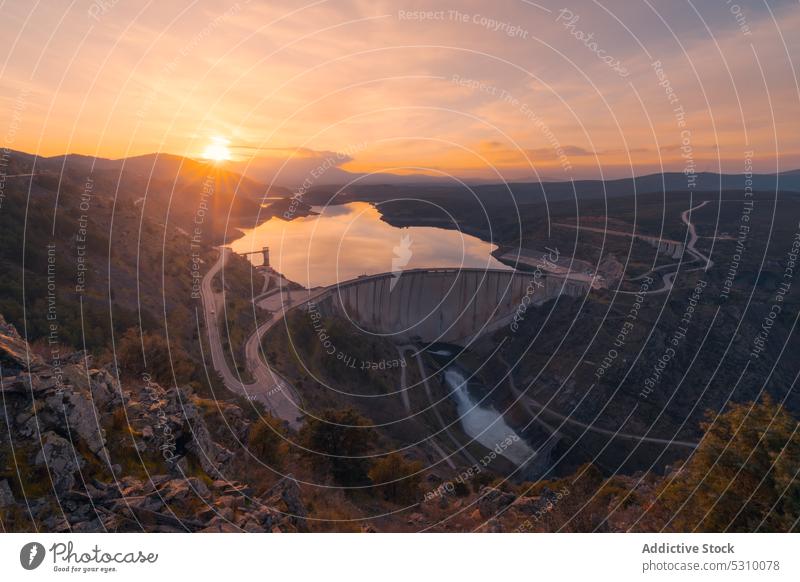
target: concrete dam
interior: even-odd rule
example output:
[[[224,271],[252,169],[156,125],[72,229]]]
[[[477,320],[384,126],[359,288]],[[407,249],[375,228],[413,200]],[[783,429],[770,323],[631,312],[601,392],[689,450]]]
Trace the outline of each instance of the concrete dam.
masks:
[[[517,313],[531,305],[539,305],[562,294],[577,297],[584,296],[590,290],[591,280],[542,273],[534,277],[533,273],[505,270],[463,269],[419,269],[363,277],[332,286],[312,301],[322,314],[343,316],[366,332],[385,336],[396,342],[443,342],[455,344],[464,343],[484,333],[491,332],[511,323]]]

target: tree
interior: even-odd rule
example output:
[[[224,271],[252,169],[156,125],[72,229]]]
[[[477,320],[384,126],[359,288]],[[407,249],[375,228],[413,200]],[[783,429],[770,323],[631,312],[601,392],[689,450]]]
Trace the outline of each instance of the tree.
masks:
[[[248,450],[259,460],[273,467],[280,466],[283,461],[283,456],[281,453],[281,447],[284,441],[283,436],[283,429],[279,420],[269,417],[265,417],[252,424],[248,433]]]
[[[413,503],[417,497],[421,480],[421,472],[423,465],[418,461],[406,461],[403,456],[397,453],[392,453],[377,461],[369,471],[369,477],[378,487],[381,491],[385,500],[397,503]]]
[[[797,521],[800,516],[800,481],[796,478],[800,464],[800,439],[798,423],[782,406],[775,404],[766,396],[761,403],[734,404],[714,421],[709,413],[707,422],[701,424],[706,432],[698,448],[677,472],[665,477],[652,513],[657,523],[671,530],[720,532],[783,531],[797,530]]]
[[[310,461],[313,467],[320,472],[329,472],[336,482],[343,485],[362,485],[368,482],[367,474],[369,458],[351,458],[365,455],[371,448],[371,444],[376,432],[371,428],[372,422],[351,408],[341,410],[325,409],[315,418],[309,418],[300,433],[300,441],[307,450],[303,453]]]

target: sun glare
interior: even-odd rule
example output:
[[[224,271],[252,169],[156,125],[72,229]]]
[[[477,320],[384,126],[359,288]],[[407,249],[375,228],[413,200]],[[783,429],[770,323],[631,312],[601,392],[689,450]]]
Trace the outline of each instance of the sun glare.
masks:
[[[227,144],[230,143],[226,139],[218,137],[214,137],[211,142],[204,151],[203,158],[216,162],[226,161],[230,159],[230,151]]]

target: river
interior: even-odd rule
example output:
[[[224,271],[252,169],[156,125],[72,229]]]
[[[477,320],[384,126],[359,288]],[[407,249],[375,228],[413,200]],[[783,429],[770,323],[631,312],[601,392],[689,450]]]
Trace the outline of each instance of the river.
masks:
[[[516,440],[499,453],[518,466],[524,465],[534,457],[534,450],[506,422],[502,415],[492,407],[482,407],[471,396],[463,373],[457,368],[450,366],[445,371],[445,380],[455,400],[462,427],[465,433],[487,448],[493,450],[501,443],[510,437],[518,436]]]
[[[346,204],[312,208],[318,215],[297,218],[291,221],[273,218],[245,232],[244,236],[228,245],[237,253],[259,251],[265,246],[269,246],[271,266],[290,280],[310,288],[329,285],[353,279],[359,276],[419,268],[469,268],[510,269],[490,255],[496,246],[455,230],[417,226],[398,228],[384,222],[378,209],[370,203],[353,202]],[[255,265],[261,264],[261,255],[250,255]]]

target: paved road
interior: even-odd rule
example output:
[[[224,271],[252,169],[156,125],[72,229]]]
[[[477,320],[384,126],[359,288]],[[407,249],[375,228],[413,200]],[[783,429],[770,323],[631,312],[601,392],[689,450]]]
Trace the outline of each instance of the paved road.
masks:
[[[696,259],[706,263],[702,268],[706,271],[712,267],[714,263],[710,258],[706,256],[696,249],[696,244],[699,238],[696,232],[696,228],[694,224],[690,222],[688,217],[691,212],[704,206],[710,202],[707,200],[683,212],[681,216],[682,221],[687,225],[690,235],[690,239],[687,244],[686,248]]]
[[[289,291],[286,280],[279,275],[271,275],[277,282],[277,291],[266,292],[266,281],[260,295],[254,299],[257,304],[271,313],[271,318],[262,323],[248,339],[245,346],[246,365],[255,382],[244,384],[230,369],[225,358],[220,330],[217,322],[218,310],[223,304],[222,293],[213,293],[212,281],[224,265],[232,250],[222,247],[217,261],[209,270],[203,279],[201,286],[204,315],[207,326],[213,366],[221,376],[227,388],[250,399],[259,401],[275,415],[285,421],[294,429],[299,428],[302,415],[301,401],[292,386],[271,369],[266,362],[261,349],[261,338],[274,325],[284,319],[287,311],[310,300],[315,299],[328,292],[331,288],[305,289]],[[698,238],[694,224],[689,221],[689,213],[706,205],[710,201],[705,201],[681,213],[681,218],[688,228],[690,236],[685,248],[695,260],[705,264],[697,269],[707,270],[713,265],[713,261],[695,248]],[[662,274],[663,287],[647,293],[663,293],[672,289],[677,271]],[[619,231],[604,231],[590,227],[573,227],[623,236],[643,236]],[[402,393],[404,405],[409,409],[408,394]],[[446,269],[420,269],[425,272],[449,271]],[[680,263],[660,267],[656,270],[677,267]],[[635,435],[616,435],[625,438],[642,438]],[[424,378],[424,371],[421,360],[417,360]],[[384,273],[370,277],[375,278],[392,275]],[[593,427],[583,426],[589,430],[604,432]],[[529,398],[526,404],[539,404]],[[363,283],[362,278],[348,283]],[[432,398],[426,381],[424,386]],[[689,443],[676,443],[685,446],[693,446]],[[661,439],[643,439],[657,442]],[[667,242],[676,243],[680,242],[663,239]],[[571,418],[568,422],[575,423]]]
[[[413,415],[408,390],[407,382],[406,365],[401,368],[401,396],[407,413],[409,417]],[[428,444],[439,454],[442,460],[452,469],[456,469],[456,466],[452,459],[452,455],[447,454],[437,442],[432,435],[424,441]],[[401,359],[405,359],[406,353],[410,351],[413,355],[418,356],[418,350],[413,346],[407,345],[397,347]]]
[[[224,304],[221,299],[222,293],[213,293],[212,280],[223,267],[232,250],[222,247],[217,262],[208,270],[201,283],[201,293],[213,367],[219,373],[228,389],[249,399],[259,401],[277,417],[287,422],[292,429],[299,429],[302,413],[299,399],[292,386],[271,369],[261,355],[260,341],[265,332],[284,317],[283,315],[290,306],[289,302],[300,298],[292,296],[299,293],[308,298],[308,291],[286,293],[279,291],[258,303],[262,305],[267,302],[267,309],[272,310],[272,317],[260,325],[247,341],[245,348],[246,364],[255,382],[245,384],[230,369],[226,360],[218,320],[218,309]]]
[[[687,252],[692,256],[692,260],[696,260],[704,264],[702,266],[688,270],[688,272],[702,269],[706,271],[714,265],[713,261],[695,248],[698,238],[695,225],[689,221],[689,214],[693,211],[702,207],[709,203],[709,201],[705,201],[683,212],[681,216],[682,221],[687,225],[690,236],[690,238],[685,247]],[[647,294],[660,294],[670,291],[674,285],[674,280],[677,274],[680,263],[675,263],[657,268],[652,272],[673,266],[676,270],[662,275],[663,286],[656,290],[647,292]]]
[[[541,413],[556,417],[564,423],[570,424],[581,428],[587,431],[612,437],[646,443],[692,448],[697,448],[700,443],[680,440],[650,437],[607,429],[584,423],[571,417],[560,414],[545,406],[532,397],[527,395],[521,395],[529,405],[539,409]]]
[[[687,225],[690,237],[684,249],[692,256],[692,261],[683,261],[658,267],[644,274],[629,280],[634,281],[640,280],[647,276],[666,269],[672,268],[676,270],[662,274],[663,286],[658,289],[644,292],[649,295],[669,292],[673,287],[678,268],[682,264],[696,260],[704,264],[699,267],[688,270],[692,271],[702,269],[706,271],[712,267],[714,263],[709,257],[697,250],[696,245],[699,238],[697,234],[695,225],[689,220],[689,213],[705,206],[710,201],[706,200],[684,211],[681,215],[682,222]],[[567,224],[556,223],[561,226],[621,236],[634,237],[644,239],[653,239],[653,237],[613,230],[606,231],[602,229],[591,227],[579,227]],[[669,239],[660,239],[665,242],[675,244],[683,244],[682,242]],[[623,294],[636,294],[639,292],[629,291],[617,291]]]
[[[407,414],[412,415],[410,399],[408,392],[406,366],[402,366],[400,371],[401,375],[401,388],[400,393],[403,404]],[[401,359],[401,361],[405,361],[406,352],[409,348],[409,346],[398,346],[397,349]],[[416,350],[411,346],[412,353],[416,353]]]
[[[683,242],[671,239],[654,237],[653,236],[610,229],[606,229],[597,227],[581,226],[565,223],[554,223],[554,226],[557,226],[607,235],[619,236],[633,238],[637,238],[648,242],[653,241],[658,241],[671,244],[683,245]]]
[[[501,357],[500,361],[508,370],[508,378],[511,391],[517,401],[521,403],[527,412],[555,437],[561,437],[556,429],[541,419],[541,414],[547,414],[555,417],[564,423],[577,426],[587,431],[608,436],[641,442],[693,448],[697,447],[700,443],[679,440],[650,437],[606,429],[584,423],[569,416],[563,415],[540,403],[534,398],[518,389],[513,379],[510,365]],[[537,408],[536,412],[531,408]]]

